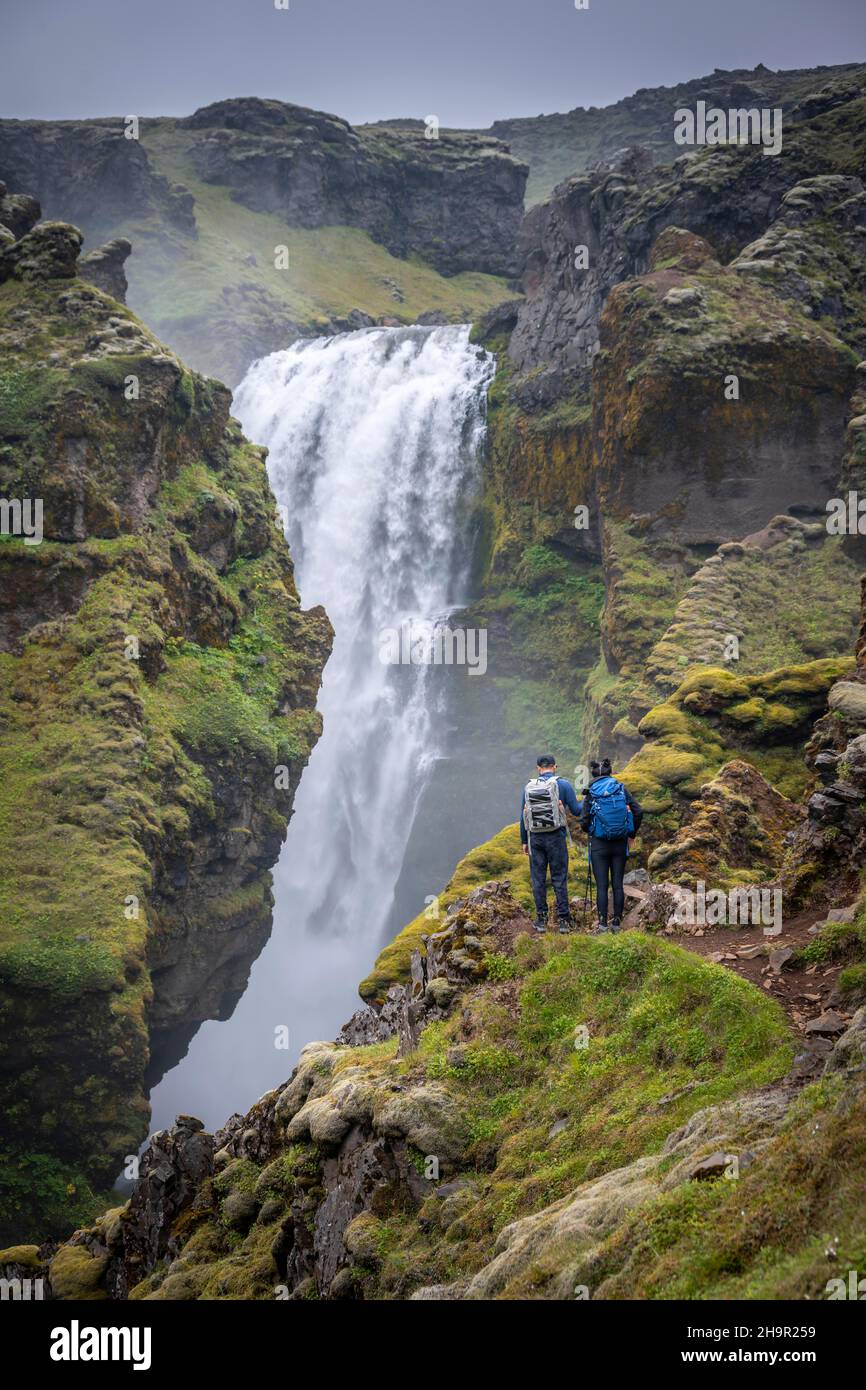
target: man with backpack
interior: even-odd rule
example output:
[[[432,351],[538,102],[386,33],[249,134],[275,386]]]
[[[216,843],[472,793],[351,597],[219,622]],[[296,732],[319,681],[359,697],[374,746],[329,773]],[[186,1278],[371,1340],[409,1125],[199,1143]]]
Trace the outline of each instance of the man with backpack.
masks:
[[[535,930],[540,933],[546,932],[548,916],[547,889],[547,873],[549,868],[555,896],[560,933],[565,933],[573,928],[567,889],[568,855],[566,808],[577,817],[581,812],[572,783],[557,776],[555,759],[549,755],[541,755],[537,762],[537,776],[525,785],[520,804],[520,831],[523,853],[529,855],[532,888],[536,911]]]
[[[610,759],[590,764],[592,780],[585,792],[580,815],[581,828],[589,835],[589,856],[595,881],[598,918],[596,933],[619,932],[624,908],[624,891],[623,882],[630,841],[638,833],[643,815],[641,806],[624,785],[612,777]],[[609,879],[613,896],[613,917],[608,928]]]

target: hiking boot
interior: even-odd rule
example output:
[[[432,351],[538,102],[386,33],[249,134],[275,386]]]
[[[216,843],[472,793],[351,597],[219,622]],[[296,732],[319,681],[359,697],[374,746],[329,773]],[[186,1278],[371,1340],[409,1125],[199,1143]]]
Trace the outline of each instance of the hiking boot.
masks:
[[[546,933],[547,929],[547,918],[537,918],[533,925],[536,932],[540,934]]]
[[[560,934],[567,934],[573,931],[575,927],[574,918],[570,917],[560,917],[558,921],[558,929]]]
[[[606,921],[599,921],[594,928],[594,934],[606,934],[610,931]]]
[[[611,923],[610,929],[612,933],[616,934],[620,932],[621,926],[619,919],[614,919]]]

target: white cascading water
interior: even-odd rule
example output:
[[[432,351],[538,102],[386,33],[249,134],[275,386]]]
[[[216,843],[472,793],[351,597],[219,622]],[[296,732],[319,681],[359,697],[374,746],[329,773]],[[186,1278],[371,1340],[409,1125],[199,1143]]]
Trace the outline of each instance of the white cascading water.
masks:
[[[269,447],[269,481],[285,516],[303,605],[324,604],[336,631],[333,652],[325,670],[319,704],[325,730],[296,796],[292,842],[287,851],[285,884],[302,900],[309,925],[319,931],[358,933],[360,927],[371,950],[384,924],[426,773],[438,751],[427,695],[427,665],[397,673],[379,658],[385,633],[439,619],[465,599],[469,548],[459,525],[460,504],[477,486],[478,450],[484,427],[484,394],[493,361],[470,344],[468,326],[434,328],[372,329],[295,345],[255,363],[238,389],[234,407],[248,436]]]
[[[178,1104],[220,1123],[235,1092],[239,1104],[288,1075],[286,1054],[273,1051],[273,1029],[280,1023],[290,1028],[292,1056],[309,1040],[333,1036],[358,1003],[356,989],[377,954],[419,802],[429,771],[441,752],[429,666],[394,667],[380,661],[383,633],[442,619],[466,601],[471,547],[464,506],[477,493],[487,387],[493,371],[493,357],[469,343],[469,326],[370,329],[296,344],[253,364],[236,392],[233,409],[249,438],[269,448],[269,478],[284,515],[303,607],[324,604],[336,633],[319,700],[325,728],[301,780],[283,854],[275,871],[274,931],[230,1020],[201,1027],[185,1058],[153,1093],[154,1123]],[[439,884],[419,886],[419,908]]]

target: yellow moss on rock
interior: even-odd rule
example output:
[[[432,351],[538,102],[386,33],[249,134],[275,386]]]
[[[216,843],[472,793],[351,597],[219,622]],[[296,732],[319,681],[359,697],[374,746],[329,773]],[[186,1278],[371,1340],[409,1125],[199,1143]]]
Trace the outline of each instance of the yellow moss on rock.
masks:
[[[38,1269],[43,1262],[39,1259],[39,1246],[22,1244],[0,1250],[0,1267],[10,1264],[14,1264],[26,1269]]]
[[[93,1256],[84,1245],[66,1245],[60,1247],[49,1266],[49,1278],[54,1296],[62,1300],[85,1301],[101,1300],[107,1298],[107,1294],[100,1284],[108,1259],[107,1253],[102,1256]]]
[[[637,728],[647,741],[626,766],[621,776],[649,813],[663,814],[675,808],[677,798],[697,796],[703,786],[734,753],[750,762],[763,757],[764,745],[786,745],[805,735],[824,706],[827,692],[836,678],[851,668],[853,658],[837,657],[751,676],[741,676],[725,668],[703,667],[690,670],[670,697],[647,713]]]

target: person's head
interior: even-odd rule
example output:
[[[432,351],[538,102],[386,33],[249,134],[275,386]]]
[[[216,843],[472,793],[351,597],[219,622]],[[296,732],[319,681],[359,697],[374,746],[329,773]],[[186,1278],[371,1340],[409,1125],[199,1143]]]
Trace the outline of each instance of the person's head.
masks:
[[[556,770],[556,760],[551,754],[545,754],[539,756],[537,760],[537,767],[539,774],[553,772]]]
[[[610,759],[606,757],[600,760],[593,760],[590,764],[590,772],[593,780],[603,777],[610,776],[612,771]]]

